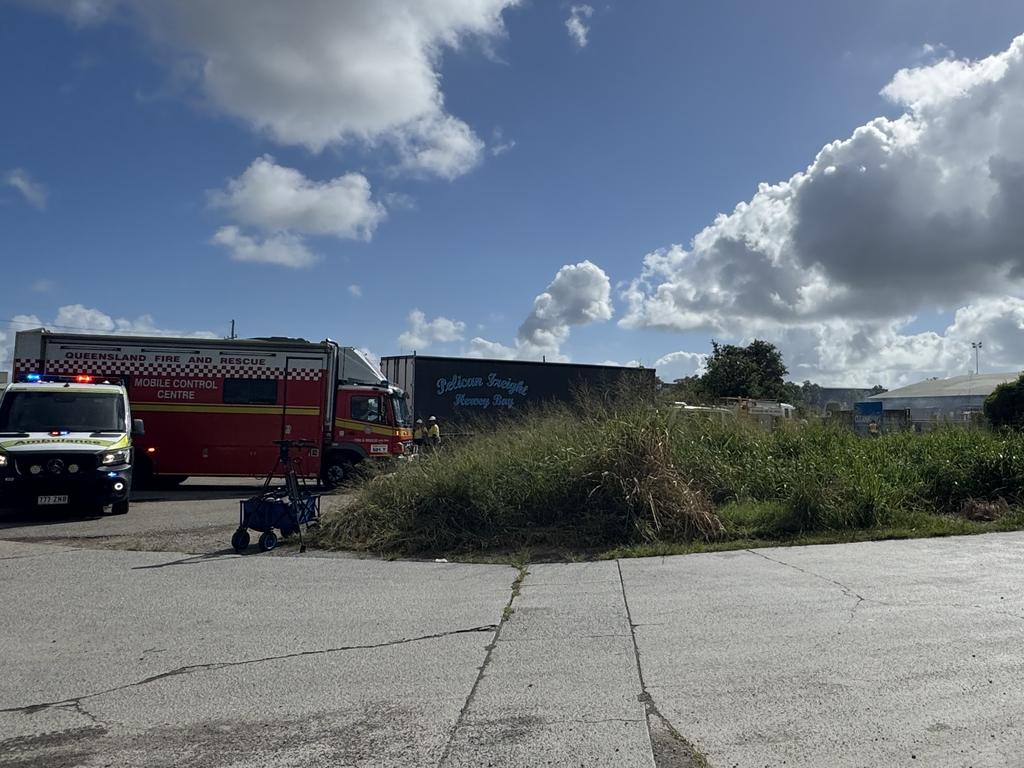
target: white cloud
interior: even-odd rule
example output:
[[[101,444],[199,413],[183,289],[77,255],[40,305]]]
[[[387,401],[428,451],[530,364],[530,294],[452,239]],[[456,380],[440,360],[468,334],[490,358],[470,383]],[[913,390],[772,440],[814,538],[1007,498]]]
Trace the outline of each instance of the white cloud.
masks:
[[[932,336],[904,332],[912,316],[941,306],[977,313],[1004,303],[1024,287],[1024,123],[1024,40],[1021,36],[1004,52],[980,61],[944,59],[929,65],[900,71],[882,93],[906,110],[900,117],[876,119],[823,148],[807,169],[776,185],[762,184],[751,200],[720,216],[685,247],[676,245],[647,254],[641,274],[622,292],[629,309],[619,323],[624,327],[702,330],[739,340],[756,336],[780,342],[794,377],[856,377],[859,381],[894,380],[918,370],[963,373],[959,325]]]
[[[954,51],[943,43],[931,44],[933,43],[924,43],[920,48],[917,53],[919,59],[933,60],[937,58],[952,58],[956,55]]]
[[[472,40],[486,45],[504,34],[502,14],[519,0],[375,0],[371,2],[305,2],[301,6],[277,0],[248,0],[244,2],[208,2],[204,0],[169,0],[157,3],[140,0],[116,0],[68,3],[34,0],[38,7],[62,12],[80,24],[112,17],[116,8],[169,51],[177,71],[192,71],[196,85],[212,107],[235,117],[282,144],[301,145],[318,152],[330,145],[389,143],[398,149],[401,167],[448,178],[464,173],[478,161],[483,145],[468,125],[447,113],[441,88],[440,65],[443,53]]]
[[[260,228],[269,232],[287,231],[305,235],[329,235],[346,239],[369,240],[378,224],[386,215],[382,205],[372,200],[370,184],[362,174],[350,173],[322,182],[310,180],[297,170],[276,164],[272,157],[265,155],[254,160],[241,176],[228,182],[226,190],[211,193],[210,202],[212,206],[225,212],[239,223]]]
[[[465,326],[464,322],[449,319],[445,317],[437,317],[432,320],[427,320],[425,313],[418,309],[414,309],[409,316],[409,329],[398,337],[398,344],[404,350],[409,351],[425,349],[436,343],[446,343],[460,341],[464,338]]]
[[[279,233],[260,239],[244,234],[235,226],[226,226],[219,229],[211,239],[212,243],[227,247],[233,260],[244,262],[261,262],[296,268],[304,268],[316,263],[318,257],[307,249],[301,237],[290,233]]]
[[[153,335],[200,338],[218,338],[218,334],[208,331],[185,331],[163,328],[157,324],[151,314],[144,314],[134,318],[117,318],[97,309],[78,304],[60,306],[51,323],[47,322],[35,315],[17,315],[10,320],[5,331],[0,331],[0,370],[10,370],[16,331],[43,327],[51,330],[102,334]]]
[[[40,210],[47,208],[48,192],[44,185],[32,179],[31,175],[25,170],[21,168],[15,168],[7,173],[3,180],[4,184],[17,190],[29,204]]]
[[[661,380],[672,382],[677,379],[703,374],[708,356],[707,354],[684,351],[678,351],[664,355],[656,360],[655,367]]]
[[[362,287],[357,284],[350,284],[347,289],[350,294],[351,295],[356,298],[362,297],[363,293]]]
[[[594,10],[591,6],[584,4],[573,5],[570,10],[570,16],[565,22],[568,33],[573,42],[580,48],[586,47],[588,43],[589,26],[587,22],[593,14]]]
[[[370,184],[362,174],[351,173],[323,182],[310,180],[297,170],[276,164],[272,157],[264,155],[253,162],[239,178],[229,180],[225,191],[211,191],[208,196],[211,207],[223,211],[238,223],[263,230],[264,238],[258,238],[244,232],[237,226],[222,227],[213,237],[212,242],[229,248],[234,260],[272,263],[295,268],[308,267],[318,260],[307,246],[303,236],[316,235],[369,241],[378,223],[387,216],[384,206],[372,200]]]
[[[511,151],[516,145],[516,141],[512,139],[506,139],[503,131],[499,126],[493,130],[491,143],[489,149],[491,155],[496,157]]]
[[[400,161],[396,170],[407,172],[414,175],[434,175],[450,180],[469,172],[479,161],[484,145],[466,123],[450,116],[427,118],[409,126],[407,130],[398,135],[396,140]]]
[[[568,359],[561,352],[561,347],[569,338],[571,327],[609,320],[613,313],[610,281],[603,269],[586,260],[574,265],[565,265],[558,272],[545,291],[535,298],[532,311],[519,327],[515,347],[510,347],[478,337],[471,340],[468,355],[480,357],[517,358],[530,359],[545,358],[557,361]]]
[[[56,287],[54,281],[44,278],[39,278],[32,283],[31,289],[35,292],[45,293],[50,292]]]
[[[511,347],[479,337],[475,337],[470,340],[470,347],[463,352],[467,357],[509,360],[519,357],[519,350],[515,347]]]

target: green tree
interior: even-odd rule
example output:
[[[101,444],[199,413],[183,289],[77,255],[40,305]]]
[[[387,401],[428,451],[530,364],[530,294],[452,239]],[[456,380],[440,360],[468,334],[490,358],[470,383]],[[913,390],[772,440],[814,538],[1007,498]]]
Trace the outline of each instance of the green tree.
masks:
[[[779,350],[771,343],[756,339],[746,347],[731,345],[720,345],[712,339],[712,353],[706,364],[706,372],[701,380],[709,395],[716,397],[746,397],[784,400],[793,393],[784,383],[784,377],[788,372]]]
[[[888,390],[880,385],[876,384],[869,390],[868,395],[873,396],[887,392]]]
[[[1019,429],[1024,427],[1024,373],[1016,381],[999,385],[985,401],[984,406],[984,414],[991,424],[996,427],[1011,427]]]

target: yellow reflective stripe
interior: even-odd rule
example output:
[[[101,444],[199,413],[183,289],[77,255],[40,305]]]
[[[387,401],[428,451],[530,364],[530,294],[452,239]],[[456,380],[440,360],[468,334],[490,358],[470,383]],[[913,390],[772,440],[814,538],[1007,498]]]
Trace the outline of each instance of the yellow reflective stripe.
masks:
[[[248,405],[212,404],[157,402],[136,402],[131,404],[133,412],[186,412],[209,413],[258,414],[272,414],[281,415],[284,411],[284,406],[278,405]],[[287,415],[317,416],[321,413],[318,407],[287,406]]]
[[[345,419],[335,419],[335,426],[366,433],[367,428],[371,434],[390,436],[398,435],[400,431],[395,428],[384,426],[379,426],[368,423],[355,420]]]
[[[112,449],[117,449],[126,448],[130,446],[130,437],[126,434],[113,444],[114,445],[108,446]]]

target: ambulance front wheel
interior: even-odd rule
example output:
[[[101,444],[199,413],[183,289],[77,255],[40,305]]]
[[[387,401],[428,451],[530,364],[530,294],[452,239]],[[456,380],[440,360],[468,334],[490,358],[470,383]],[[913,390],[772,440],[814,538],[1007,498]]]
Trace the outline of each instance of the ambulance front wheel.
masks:
[[[111,506],[111,515],[124,515],[128,513],[130,504],[129,500],[121,500],[123,501],[114,502]]]

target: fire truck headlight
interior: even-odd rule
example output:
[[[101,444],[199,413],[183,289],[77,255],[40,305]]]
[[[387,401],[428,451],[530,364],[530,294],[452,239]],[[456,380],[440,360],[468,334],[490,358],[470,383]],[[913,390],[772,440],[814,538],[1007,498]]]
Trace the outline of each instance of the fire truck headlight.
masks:
[[[101,464],[106,465],[123,464],[128,462],[130,449],[124,449],[101,454]]]
[[[8,464],[8,459],[6,454],[2,453],[0,453],[0,467],[6,467]]]

